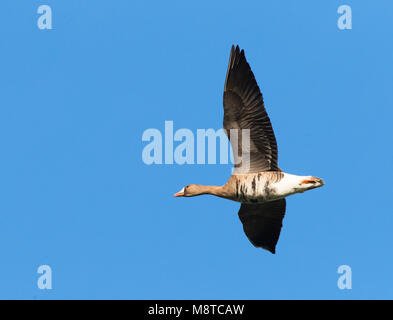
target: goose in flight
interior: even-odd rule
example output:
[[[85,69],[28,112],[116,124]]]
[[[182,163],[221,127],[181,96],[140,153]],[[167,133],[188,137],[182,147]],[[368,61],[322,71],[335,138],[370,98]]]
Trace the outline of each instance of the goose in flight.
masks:
[[[240,51],[239,46],[232,46],[225,83],[223,100],[224,112],[223,126],[232,146],[235,166],[232,174],[226,183],[222,186],[207,186],[192,184],[186,186],[176,193],[174,197],[191,197],[206,194],[213,195],[242,203],[238,213],[246,235],[253,245],[267,250],[274,254],[279,237],[286,208],[286,202],[285,197],[323,186],[323,180],[313,176],[302,176],[285,173],[278,167],[277,144],[270,120],[264,106],[263,98],[253,73],[245,57],[244,50]],[[231,132],[238,132],[237,140]],[[244,143],[244,138],[248,138],[248,143]]]

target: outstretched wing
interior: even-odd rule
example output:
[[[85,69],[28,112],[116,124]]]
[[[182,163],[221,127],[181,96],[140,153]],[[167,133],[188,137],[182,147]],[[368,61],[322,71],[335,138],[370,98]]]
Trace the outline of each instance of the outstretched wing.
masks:
[[[276,245],[277,244],[282,226],[282,221],[285,214],[286,202],[285,198],[264,203],[254,204],[250,204],[242,203],[238,214],[243,226],[244,231],[251,243],[256,247],[260,247],[266,249],[274,254]]]
[[[226,79],[225,83],[223,103],[224,107],[224,128],[229,139],[232,140],[229,130],[233,129],[249,129],[250,141],[249,155],[249,162],[242,156],[242,139],[241,130],[238,136],[238,143],[231,142],[232,148],[234,153],[235,167],[234,173],[252,173],[264,171],[278,171],[277,154],[277,144],[270,120],[264,107],[263,98],[252,71],[244,55],[244,50],[240,51],[239,47],[232,46]],[[243,163],[239,163],[241,158]]]

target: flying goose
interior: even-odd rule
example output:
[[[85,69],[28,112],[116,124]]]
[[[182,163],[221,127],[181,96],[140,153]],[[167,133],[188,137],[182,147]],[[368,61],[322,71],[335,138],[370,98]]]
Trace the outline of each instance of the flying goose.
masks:
[[[223,126],[232,146],[235,162],[233,173],[223,186],[207,186],[192,184],[186,186],[173,196],[178,197],[189,197],[208,194],[239,202],[241,206],[238,213],[246,235],[253,245],[267,250],[274,254],[279,237],[286,208],[286,196],[324,186],[323,180],[313,176],[302,176],[285,173],[278,167],[277,150],[277,144],[270,120],[264,107],[263,98],[252,71],[245,57],[244,50],[240,51],[239,46],[232,46],[225,83],[223,100],[224,112]],[[249,146],[244,148],[243,140],[238,137],[236,142],[230,132],[234,129],[239,129],[239,137],[244,132],[248,132]]]

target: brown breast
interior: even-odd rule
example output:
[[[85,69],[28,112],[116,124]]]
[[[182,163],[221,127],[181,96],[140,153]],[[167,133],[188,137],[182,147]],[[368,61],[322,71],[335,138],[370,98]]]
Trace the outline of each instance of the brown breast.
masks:
[[[283,178],[284,174],[280,171],[267,171],[269,172],[264,172],[248,174],[232,175],[228,180],[225,186],[230,197],[230,199],[236,201],[244,203],[256,203],[265,202],[271,200],[272,196],[271,189],[271,184],[275,183],[279,181]]]

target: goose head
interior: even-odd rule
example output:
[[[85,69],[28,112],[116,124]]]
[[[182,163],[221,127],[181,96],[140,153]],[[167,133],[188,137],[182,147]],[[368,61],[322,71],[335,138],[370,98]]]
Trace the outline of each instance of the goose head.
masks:
[[[203,192],[200,191],[202,191],[199,185],[191,184],[184,187],[178,192],[173,195],[176,197],[190,197],[199,195]]]

